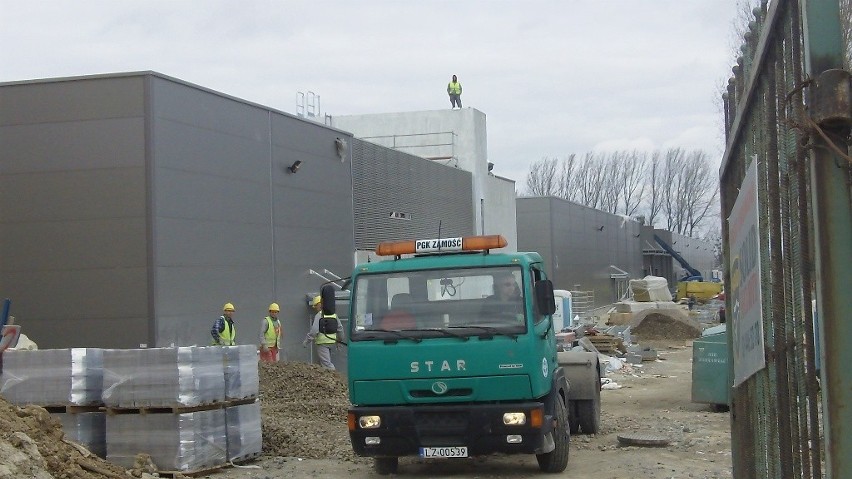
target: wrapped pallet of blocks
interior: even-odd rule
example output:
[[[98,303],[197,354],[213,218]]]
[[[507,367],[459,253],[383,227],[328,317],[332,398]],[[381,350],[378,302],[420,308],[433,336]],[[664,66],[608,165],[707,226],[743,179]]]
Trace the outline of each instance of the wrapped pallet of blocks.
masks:
[[[255,399],[247,403],[229,406],[225,409],[226,416],[228,460],[235,462],[244,461],[259,456],[262,449],[261,418],[261,412],[260,403]]]
[[[225,392],[224,367],[224,352],[222,347],[191,347],[139,349],[104,349],[103,360],[104,373],[103,402],[107,407],[120,408],[170,407],[190,407],[224,402]]]
[[[668,281],[662,277],[648,275],[641,279],[633,279],[629,280],[629,285],[634,301],[641,302],[672,301],[672,295],[668,287]]]
[[[107,460],[126,468],[133,467],[136,455],[140,453],[149,454],[160,472],[191,472],[204,470],[221,466],[227,463],[227,444],[224,408],[219,408],[187,412],[167,412],[131,413],[127,411],[114,411],[107,416],[106,426],[107,448]]]
[[[225,400],[238,400],[257,397],[259,392],[259,380],[257,348],[252,345],[233,346],[223,347],[225,364],[224,376],[225,380]]]
[[[101,404],[103,377],[103,349],[89,348],[74,348],[70,349],[8,350],[3,353],[4,364],[0,392],[7,400],[16,405],[32,404],[42,406],[96,406]]]
[[[86,447],[89,451],[102,458],[106,458],[106,424],[105,413],[101,411],[92,411],[88,412],[71,412],[53,413],[52,415],[60,420],[65,433],[65,437]]]

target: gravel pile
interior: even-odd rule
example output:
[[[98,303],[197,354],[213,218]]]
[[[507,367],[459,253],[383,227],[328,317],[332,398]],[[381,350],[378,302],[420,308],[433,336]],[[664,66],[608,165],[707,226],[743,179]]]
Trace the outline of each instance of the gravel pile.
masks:
[[[639,340],[686,340],[700,337],[702,329],[698,322],[690,318],[684,311],[677,309],[653,309],[639,312],[631,323],[631,334],[637,336]]]
[[[280,362],[276,363],[261,363],[259,368],[263,445],[262,450],[265,455],[319,459],[334,459],[357,462],[367,462],[366,458],[358,458],[352,451],[347,426],[348,392],[345,380],[339,373],[327,370],[317,365],[295,362]]]
[[[64,435],[60,421],[54,418],[43,408],[36,406],[19,407],[11,404],[0,395],[0,477],[6,477],[46,479],[54,478],[71,479],[95,479],[128,477],[126,471],[120,467],[109,463],[93,455],[81,446],[77,447],[64,440]]]

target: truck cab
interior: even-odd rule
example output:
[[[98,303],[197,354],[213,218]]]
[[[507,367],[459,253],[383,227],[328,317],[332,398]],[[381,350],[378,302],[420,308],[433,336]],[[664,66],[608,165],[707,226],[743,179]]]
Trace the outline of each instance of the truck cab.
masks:
[[[535,454],[542,471],[562,472],[568,461],[569,424],[567,398],[569,387],[557,358],[553,314],[555,307],[553,288],[545,273],[539,253],[493,253],[489,250],[507,246],[502,235],[430,239],[379,244],[377,254],[391,256],[395,259],[358,265],[352,275],[349,320],[348,383],[351,404],[347,419],[353,448],[358,455],[374,457],[376,471],[381,474],[396,473],[400,456],[415,455],[425,458],[449,458],[485,455],[493,453]]]

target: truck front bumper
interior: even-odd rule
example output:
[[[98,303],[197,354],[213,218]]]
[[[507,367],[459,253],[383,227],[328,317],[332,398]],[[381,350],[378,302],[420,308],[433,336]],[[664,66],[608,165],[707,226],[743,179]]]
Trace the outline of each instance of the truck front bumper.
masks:
[[[553,449],[553,417],[544,413],[544,405],[539,402],[479,405],[464,404],[456,405],[426,406],[354,407],[349,410],[349,424],[350,436],[354,452],[361,456],[395,456],[418,455],[421,447],[448,447],[463,446],[468,448],[468,456],[474,456],[495,453],[520,454],[537,454],[549,452]],[[525,412],[527,420],[525,425],[504,425],[504,413]],[[381,419],[378,427],[366,429],[359,426],[359,419],[365,416],[377,416]],[[542,417],[541,424],[532,425],[533,410]]]

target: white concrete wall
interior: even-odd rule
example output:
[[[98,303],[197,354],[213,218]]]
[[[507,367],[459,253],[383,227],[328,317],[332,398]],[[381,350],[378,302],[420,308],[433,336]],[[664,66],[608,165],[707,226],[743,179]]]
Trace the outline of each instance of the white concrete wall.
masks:
[[[479,234],[496,230],[487,225],[491,210],[508,216],[507,205],[511,203],[511,226],[507,216],[505,221],[493,220],[495,227],[499,225],[511,246],[516,244],[516,226],[514,222],[514,184],[509,188],[496,186],[489,191],[489,179],[494,177],[488,173],[486,118],[484,113],[472,108],[442,110],[339,116],[332,116],[331,123],[333,127],[352,132],[355,137],[400,150],[468,171],[472,172],[473,208],[475,215],[474,230]],[[483,218],[483,208],[487,214]]]
[[[518,246],[515,192],[515,181],[490,174],[485,177],[485,193],[486,203],[484,209],[484,229],[483,234],[501,234],[508,240],[508,246],[497,251],[504,252],[513,252],[518,251]]]

